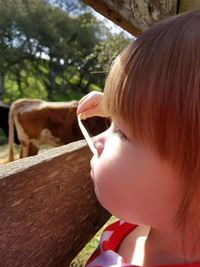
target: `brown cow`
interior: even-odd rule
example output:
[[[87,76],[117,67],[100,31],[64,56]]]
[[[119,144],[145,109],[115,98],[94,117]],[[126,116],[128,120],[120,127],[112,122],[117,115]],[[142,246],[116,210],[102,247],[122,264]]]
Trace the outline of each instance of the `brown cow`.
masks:
[[[2,131],[7,138],[8,136],[8,131],[9,133],[8,126],[8,121],[10,106],[5,104],[4,103],[0,101],[0,130],[2,130]],[[15,129],[14,136],[14,142],[17,144],[19,144],[19,142],[16,131]],[[0,146],[2,143],[0,139],[0,141]]]
[[[77,109],[78,101],[62,102],[48,102],[36,99],[19,99],[11,104],[9,116],[9,162],[14,159],[13,153],[14,127],[16,127],[18,138],[20,142],[21,148],[20,156],[21,158],[29,156],[36,155],[38,152],[40,144],[48,143],[54,146],[57,146],[83,139],[83,137],[78,125],[76,111]],[[93,136],[105,130],[107,126],[105,119],[98,117],[94,117],[90,119],[87,119],[84,123],[86,127],[91,134]]]

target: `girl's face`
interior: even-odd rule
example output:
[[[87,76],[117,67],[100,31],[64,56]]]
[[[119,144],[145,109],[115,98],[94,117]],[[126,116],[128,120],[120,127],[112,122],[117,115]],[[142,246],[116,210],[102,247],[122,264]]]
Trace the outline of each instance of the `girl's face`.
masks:
[[[97,156],[93,156],[91,163],[91,174],[94,184],[96,196],[102,205],[111,213],[121,219],[130,223],[141,224],[156,226],[162,225],[164,228],[173,219],[178,207],[180,199],[180,185],[175,171],[165,162],[160,160],[158,156],[149,148],[135,141],[131,136],[129,128],[120,120],[114,120],[108,130],[93,138],[94,145],[97,151]]]

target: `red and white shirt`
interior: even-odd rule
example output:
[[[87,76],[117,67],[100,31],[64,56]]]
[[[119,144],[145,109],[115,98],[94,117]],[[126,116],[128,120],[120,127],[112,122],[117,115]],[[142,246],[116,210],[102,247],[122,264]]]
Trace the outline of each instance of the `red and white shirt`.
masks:
[[[137,227],[137,225],[133,225],[122,221],[116,221],[116,222],[110,225],[106,228],[102,234],[99,246],[98,247],[91,256],[87,262],[85,266],[86,267],[137,267],[134,265],[132,265],[126,262],[125,261],[117,252],[119,246],[123,240],[126,236],[128,234]],[[163,267],[200,267],[200,263],[196,263],[194,264],[188,264],[166,265],[161,266]],[[162,267],[160,266],[155,266],[158,267]]]

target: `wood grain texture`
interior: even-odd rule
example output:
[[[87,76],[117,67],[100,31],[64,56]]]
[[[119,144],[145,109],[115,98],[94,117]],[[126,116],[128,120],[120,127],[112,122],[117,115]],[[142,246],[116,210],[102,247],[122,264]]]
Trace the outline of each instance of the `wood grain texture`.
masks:
[[[28,266],[68,266],[71,261],[84,246],[92,237],[105,223],[110,216],[98,203],[94,194],[93,185],[89,173],[90,169],[89,164],[91,153],[83,140],[75,143],[57,148],[33,157],[23,159],[1,166],[0,175],[0,266],[12,267],[17,266],[23,267]]]
[[[99,1],[91,0],[83,0],[86,4],[90,6],[95,10],[115,23],[135,36],[137,36],[142,32],[158,21],[165,18],[176,14],[177,10],[177,6],[178,0],[97,0]]]
[[[189,0],[191,1],[185,0],[179,0],[179,4],[178,9],[179,13],[187,11],[192,9],[199,8],[200,8],[200,0]]]

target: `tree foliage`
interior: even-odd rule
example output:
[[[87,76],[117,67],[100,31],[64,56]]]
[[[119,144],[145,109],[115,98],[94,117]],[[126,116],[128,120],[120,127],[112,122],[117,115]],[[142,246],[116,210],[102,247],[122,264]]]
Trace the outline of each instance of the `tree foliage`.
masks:
[[[86,7],[75,0],[71,1],[71,6],[68,1],[52,0],[0,0],[0,95],[5,101],[10,102],[18,98],[25,97],[33,97],[54,100],[61,100],[65,99],[78,98],[92,89],[103,87],[104,80],[107,66],[115,52],[123,48],[128,41],[123,34],[111,34],[103,24],[97,20],[95,16],[88,12]]]

